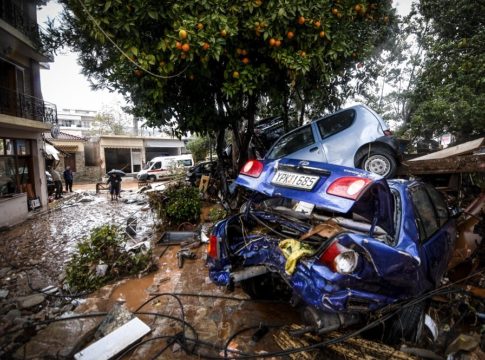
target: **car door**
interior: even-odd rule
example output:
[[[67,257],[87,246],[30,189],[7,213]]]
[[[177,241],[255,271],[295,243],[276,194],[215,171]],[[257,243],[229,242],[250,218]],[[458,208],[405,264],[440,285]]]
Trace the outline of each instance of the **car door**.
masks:
[[[352,126],[355,122],[356,112],[354,109],[349,109],[321,119],[314,122],[319,136],[320,136],[321,146],[329,163],[346,166],[354,167],[354,157],[355,153],[360,146],[360,142],[358,142],[358,136],[352,133]]]
[[[446,270],[449,259],[451,255],[453,245],[456,234],[456,227],[454,223],[454,219],[450,218],[446,205],[440,194],[433,187],[423,184],[410,188],[410,193],[416,218],[419,234],[423,264],[430,279],[437,286]]]
[[[302,160],[306,160],[326,162],[327,161],[324,153],[318,143],[314,135],[312,127],[313,123],[299,128],[283,136],[275,143],[266,156],[266,159],[272,160],[285,157]]]

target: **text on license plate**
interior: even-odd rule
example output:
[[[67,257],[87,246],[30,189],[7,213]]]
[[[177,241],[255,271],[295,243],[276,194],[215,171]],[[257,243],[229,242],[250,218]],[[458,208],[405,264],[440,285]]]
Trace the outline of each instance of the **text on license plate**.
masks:
[[[308,175],[278,170],[272,180],[273,184],[285,187],[289,187],[308,190],[314,189],[313,188],[319,179],[319,176]]]

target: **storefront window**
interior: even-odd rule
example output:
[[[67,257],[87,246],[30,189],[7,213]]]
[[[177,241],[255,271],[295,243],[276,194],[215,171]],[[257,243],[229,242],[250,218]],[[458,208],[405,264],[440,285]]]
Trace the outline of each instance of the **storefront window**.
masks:
[[[33,183],[33,167],[31,153],[31,141],[22,139],[0,139],[0,196],[4,196],[17,193],[27,193],[28,197],[34,197],[35,195]]]

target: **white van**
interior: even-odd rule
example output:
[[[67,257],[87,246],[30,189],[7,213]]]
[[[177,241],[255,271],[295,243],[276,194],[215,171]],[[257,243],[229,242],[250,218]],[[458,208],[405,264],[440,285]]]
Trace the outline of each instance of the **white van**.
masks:
[[[185,170],[193,166],[194,164],[193,158],[191,154],[186,154],[184,155],[170,156],[166,156],[156,157],[151,160],[147,162],[143,169],[137,175],[137,180],[150,180],[152,181],[157,180],[175,175],[177,172]]]

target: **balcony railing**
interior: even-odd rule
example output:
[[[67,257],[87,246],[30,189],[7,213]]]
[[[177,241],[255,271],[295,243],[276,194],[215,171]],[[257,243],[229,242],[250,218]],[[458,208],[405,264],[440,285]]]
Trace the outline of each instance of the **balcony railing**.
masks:
[[[58,124],[57,111],[56,105],[51,103],[46,102],[41,99],[15,92],[5,88],[0,87],[0,114],[4,114],[43,122],[53,124]]]
[[[41,49],[41,43],[39,33],[39,28],[37,24],[34,20],[27,16],[26,12],[15,3],[15,1],[9,0],[0,0],[0,18],[4,20],[29,38],[34,44],[39,49]],[[35,3],[32,3],[32,6],[35,6]]]

